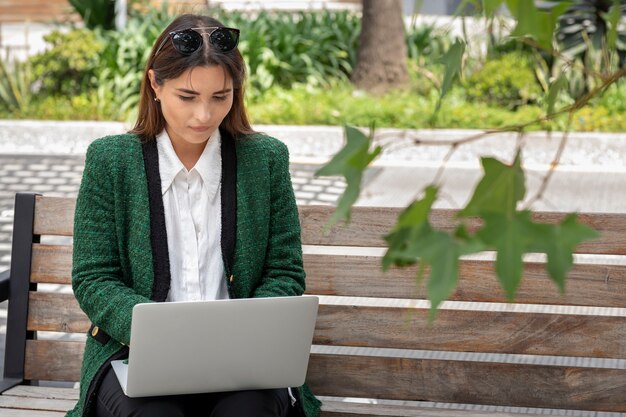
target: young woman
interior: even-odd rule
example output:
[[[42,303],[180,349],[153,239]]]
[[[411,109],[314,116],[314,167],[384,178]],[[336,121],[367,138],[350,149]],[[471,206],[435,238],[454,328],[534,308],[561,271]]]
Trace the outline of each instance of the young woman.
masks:
[[[78,302],[92,323],[84,353],[79,400],[68,417],[151,416],[317,416],[320,403],[306,386],[285,389],[136,398],[125,397],[109,363],[128,356],[132,307],[137,303],[152,302],[301,295],[305,288],[298,214],[290,178],[287,147],[278,140],[252,131],[244,106],[245,63],[237,47],[240,32],[206,16],[183,15],[174,20],[157,39],[147,63],[142,84],[137,124],[130,133],[96,139],[89,147],[75,211],[72,285]]]

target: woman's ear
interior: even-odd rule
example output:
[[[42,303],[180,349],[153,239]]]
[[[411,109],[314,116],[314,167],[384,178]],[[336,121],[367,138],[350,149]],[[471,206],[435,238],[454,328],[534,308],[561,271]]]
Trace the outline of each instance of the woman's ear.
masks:
[[[148,71],[148,76],[150,81],[150,85],[153,90],[154,94],[156,98],[159,98],[160,90],[161,90],[161,86],[157,84],[156,80],[156,76],[154,72],[154,70],[150,69]]]

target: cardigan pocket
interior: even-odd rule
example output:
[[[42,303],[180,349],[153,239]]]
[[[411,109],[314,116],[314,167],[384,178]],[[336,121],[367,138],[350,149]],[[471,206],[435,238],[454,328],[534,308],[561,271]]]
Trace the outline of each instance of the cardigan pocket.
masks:
[[[110,340],[112,338],[106,333],[99,328],[99,327],[92,323],[87,334],[102,345],[106,345]]]

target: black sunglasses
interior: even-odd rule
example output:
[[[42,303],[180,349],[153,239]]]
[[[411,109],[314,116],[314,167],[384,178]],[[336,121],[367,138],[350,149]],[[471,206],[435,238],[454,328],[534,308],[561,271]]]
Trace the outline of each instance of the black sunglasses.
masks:
[[[190,55],[201,47],[203,43],[203,35],[208,35],[209,43],[221,52],[227,52],[232,50],[237,46],[240,32],[239,29],[224,27],[198,27],[175,31],[169,33],[169,37],[172,41],[173,47],[180,53],[184,55]],[[165,38],[155,53],[155,57],[164,45],[168,38]]]

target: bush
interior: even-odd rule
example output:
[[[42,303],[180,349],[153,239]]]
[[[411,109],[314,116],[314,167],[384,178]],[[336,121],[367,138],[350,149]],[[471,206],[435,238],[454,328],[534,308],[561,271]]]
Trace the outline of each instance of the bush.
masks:
[[[328,78],[346,78],[350,74],[355,63],[360,29],[360,16],[345,10],[337,11],[325,10],[321,12],[303,11],[295,13],[282,11],[276,12],[261,11],[255,16],[240,12],[216,12],[216,17],[228,26],[238,27],[241,31],[241,36],[239,48],[246,61],[252,88],[259,91],[264,91],[275,85],[288,87],[295,83],[305,83],[313,85],[326,85]]]
[[[531,62],[527,55],[519,52],[514,52],[486,62],[484,66],[467,79],[465,85],[468,99],[474,102],[513,109],[520,106],[536,102],[541,93],[541,89],[536,79]]]
[[[111,31],[105,31],[99,32],[100,39],[107,45],[102,54],[101,67],[98,78],[98,94],[101,100],[111,93],[114,106],[116,110],[112,116],[116,119],[134,119],[139,97],[140,89],[144,68],[154,43],[163,27],[167,26],[174,17],[168,11],[165,3],[160,9],[152,7],[141,14],[133,12],[123,32]]]
[[[0,118],[21,119],[52,120],[96,120],[100,121],[119,120],[110,116],[114,113],[113,100],[104,101],[99,100],[96,91],[91,90],[75,96],[41,96],[33,98],[27,109],[16,109],[6,112],[0,112]]]
[[[65,33],[55,29],[43,38],[51,46],[51,48],[30,58],[30,63],[32,67],[32,75],[36,90],[40,93],[54,95],[59,94],[78,95],[82,92],[97,87],[97,75],[99,70],[100,56],[106,46],[97,37],[94,31],[86,29],[75,29]]]

